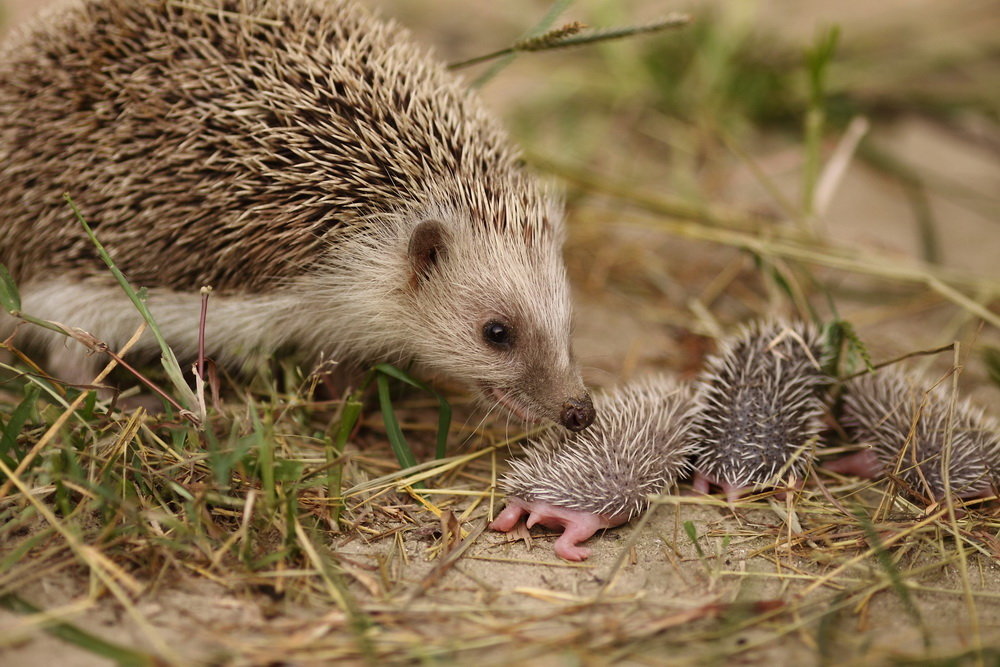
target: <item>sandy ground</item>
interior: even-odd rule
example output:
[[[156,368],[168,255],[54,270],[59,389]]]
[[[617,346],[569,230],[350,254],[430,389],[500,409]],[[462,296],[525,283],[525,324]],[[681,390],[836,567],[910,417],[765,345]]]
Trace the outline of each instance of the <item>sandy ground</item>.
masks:
[[[485,531],[460,564],[408,607],[385,611],[384,622],[398,625],[399,642],[413,640],[407,633],[427,632],[428,646],[443,647],[449,632],[468,632],[471,623],[482,647],[456,659],[498,665],[532,660],[532,636],[566,636],[566,648],[537,664],[588,664],[611,659],[611,650],[598,659],[575,650],[573,638],[606,637],[608,647],[631,642],[631,661],[672,663],[670,648],[707,617],[712,604],[794,599],[810,582],[794,575],[828,573],[835,565],[824,560],[823,542],[803,543],[792,550],[774,551],[775,538],[793,522],[776,502],[766,509],[732,511],[726,507],[663,506],[641,532],[631,525],[591,540],[595,555],[581,566],[559,562],[551,552],[551,537],[535,531],[530,545]],[[161,582],[158,591],[141,596],[138,608],[166,644],[182,655],[207,661],[235,646],[256,647],[261,662],[279,659],[282,646],[297,646],[343,629],[347,619],[340,612],[301,600],[281,600],[231,589],[193,575],[185,580]],[[663,287],[654,300],[619,287],[592,290],[584,267],[605,266],[612,274],[644,240],[624,232],[611,243],[598,242],[592,226],[571,219],[568,261],[578,294],[577,350],[591,382],[602,386],[646,368],[680,368],[686,353],[671,321],[670,286]],[[831,663],[877,663],[895,655],[918,653],[921,641],[917,623],[891,591],[875,588],[867,608],[837,610],[837,584],[814,591],[805,618],[781,619],[790,629],[779,643],[759,645],[760,629],[736,633],[725,640],[749,647],[740,660],[746,664],[819,664],[823,646],[815,625],[826,611],[838,649]],[[759,19],[792,40],[813,34],[817,26],[835,20],[846,26],[896,25],[899,34],[935,44],[951,31],[968,29],[968,41],[988,39],[996,19],[969,22],[997,4],[980,2],[943,3],[894,1],[881,3],[759,2]],[[509,43],[546,4],[528,1],[469,4],[453,0],[433,4],[386,0],[378,3],[451,59]],[[873,247],[900,257],[915,255],[918,245],[909,204],[897,186],[878,177],[863,166],[852,165],[831,203],[822,225],[836,241]],[[881,130],[880,139],[932,178],[945,179],[980,193],[1000,193],[1000,164],[988,146],[975,146],[915,117]],[[356,595],[376,605],[380,599],[397,605],[402,593],[414,592],[437,563],[427,557],[428,540],[412,529],[390,539],[336,539],[331,547],[355,564]],[[1000,238],[994,197],[987,212],[964,198],[933,195],[929,205],[948,228],[942,244],[943,264],[983,276],[1000,277]],[[878,356],[941,344],[943,332],[959,331],[954,310],[935,303],[915,303],[908,312],[885,312],[877,302],[844,303],[843,317],[857,322]],[[922,583],[917,606],[938,651],[958,650],[973,640],[966,600],[947,591],[961,588],[958,569],[947,566]],[[0,650],[0,665],[97,665],[105,662],[30,628]],[[969,558],[973,591],[986,593],[975,601],[983,643],[1000,645],[1000,565],[988,546]],[[651,169],[655,148],[619,145],[595,157],[589,166],[639,187],[660,188],[662,175]],[[84,610],[68,610],[67,618],[81,627],[126,644],[146,645],[150,634],[105,598]],[[650,256],[672,258],[678,280],[709,265],[722,268],[739,259],[735,250],[661,238],[646,246]],[[39,606],[57,608],[86,595],[89,584],[84,572],[64,570],[18,591]],[[523,93],[538,85],[537,70],[520,62],[484,95],[503,116],[524,113]],[[766,197],[747,170],[734,169],[719,187],[725,200],[751,206]],[[792,190],[800,164],[783,145],[757,158],[780,187]],[[580,11],[598,16],[655,16],[663,12],[661,3],[637,2],[615,7],[586,2]],[[986,382],[982,368],[971,365],[965,381],[984,405],[1000,405],[1000,390]],[[502,653],[490,651],[491,622],[524,636],[524,649],[506,644]],[[14,24],[45,3],[7,0],[3,17]],[[606,603],[575,614],[574,602],[605,590]],[[866,559],[850,571],[860,580],[878,581],[877,567]],[[683,532],[683,520],[696,524],[704,555],[700,556]],[[707,641],[703,650],[676,660],[713,663],[713,646]],[[18,628],[20,617],[0,610],[0,634]],[[569,67],[569,55],[545,56],[554,69]],[[479,508],[467,528],[482,523],[486,508]],[[806,532],[812,527],[808,513],[795,518]],[[542,141],[536,150],[554,155],[557,147]],[[471,611],[486,608],[492,613],[489,621]],[[389,585],[373,573],[387,567]],[[399,525],[384,519],[379,527],[387,531]],[[620,137],[609,124],[607,139]],[[905,567],[917,568],[921,555]]]

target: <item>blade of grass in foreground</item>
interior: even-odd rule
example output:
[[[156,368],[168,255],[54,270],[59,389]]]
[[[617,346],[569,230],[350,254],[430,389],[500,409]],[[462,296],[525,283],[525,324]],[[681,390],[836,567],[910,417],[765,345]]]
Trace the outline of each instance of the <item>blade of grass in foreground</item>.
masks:
[[[151,330],[161,350],[161,362],[183,405],[190,410],[197,410],[198,403],[194,394],[184,378],[181,368],[172,350],[168,345],[145,302],[145,298],[136,291],[117,267],[69,194],[64,194],[64,198],[71,208],[103,260],[121,287]],[[202,420],[205,415],[198,415]]]
[[[21,307],[20,296],[14,280],[4,265],[0,263],[0,305],[7,311],[12,313],[19,311]]]
[[[354,392],[345,400],[338,425],[336,435],[327,451],[327,462],[329,466],[327,477],[327,495],[331,502],[330,510],[333,523],[339,523],[339,518],[344,506],[342,490],[343,463],[334,462],[342,456],[346,443],[359,419],[363,406],[360,396],[360,392]]]
[[[50,634],[93,654],[115,661],[118,665],[131,666],[150,666],[162,664],[155,656],[110,642],[87,632],[67,622],[59,621],[44,625],[44,629]],[[0,598],[0,606],[19,614],[38,614],[44,611],[14,594],[8,593]]]
[[[18,436],[30,416],[40,392],[36,386],[28,385],[25,390],[24,398],[11,413],[6,425],[0,432],[0,456],[10,467],[14,468],[21,457],[17,455],[15,448]],[[10,455],[13,450],[13,456]]]
[[[429,393],[437,399],[439,406],[438,430],[437,434],[435,455],[437,459],[442,459],[446,455],[447,443],[447,438],[452,416],[452,410],[449,403],[436,391],[424,383],[414,378],[397,368],[389,364],[380,364],[374,367],[378,373],[387,375]]]
[[[389,388],[388,376],[380,373],[376,377],[379,401],[382,412],[388,438],[394,453],[402,468],[407,469],[416,465],[416,461],[411,449],[406,441],[393,409]]]

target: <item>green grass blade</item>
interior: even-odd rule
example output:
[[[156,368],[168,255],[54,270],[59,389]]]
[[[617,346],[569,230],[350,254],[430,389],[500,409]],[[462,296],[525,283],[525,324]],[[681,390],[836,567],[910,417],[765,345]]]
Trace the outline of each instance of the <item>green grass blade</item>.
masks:
[[[11,456],[12,451],[16,456],[14,450],[18,436],[29,419],[39,395],[39,388],[34,385],[28,385],[25,389],[25,397],[12,412],[5,427],[0,435],[0,454],[11,468],[16,468],[17,462]]]
[[[862,528],[880,566],[885,572],[889,578],[891,588],[898,596],[903,604],[904,609],[920,630],[925,648],[930,647],[930,634],[903,578],[898,568],[885,548],[875,527],[867,515],[861,509],[855,509],[854,514]]]
[[[389,441],[394,453],[402,468],[407,469],[416,465],[416,461],[411,449],[406,441],[393,409],[389,389],[389,376],[380,372],[376,378],[379,401]]]
[[[0,263],[0,305],[8,312],[12,313],[19,312],[21,308],[21,304],[19,292],[12,277],[4,265]]]
[[[344,506],[342,495],[342,486],[343,464],[335,462],[343,453],[348,439],[361,415],[363,404],[360,398],[360,392],[355,392],[344,403],[337,429],[336,435],[327,451],[327,462],[329,466],[327,474],[327,494],[331,502],[330,512],[334,523],[338,522]]]
[[[452,409],[447,400],[431,387],[416,379],[399,369],[389,364],[380,364],[374,367],[378,373],[390,376],[432,395],[437,399],[439,407],[438,430],[436,438],[436,446],[435,455],[438,460],[445,457],[447,449],[447,439],[452,417]]]
[[[825,103],[827,74],[834,55],[839,38],[839,28],[835,26],[819,35],[813,48],[807,50],[805,57],[808,80],[809,102],[805,117],[805,162],[803,170],[803,209],[807,215],[813,215],[815,189],[820,171],[822,138],[826,121],[826,112]]]
[[[71,208],[103,260],[120,286],[144,320],[156,339],[161,351],[161,362],[167,375],[174,387],[182,404],[189,410],[195,410],[197,405],[196,397],[184,378],[182,370],[172,350],[168,345],[146,304],[144,299],[132,286],[124,275],[117,267],[109,254],[94,232],[69,194],[64,194],[64,198]]]

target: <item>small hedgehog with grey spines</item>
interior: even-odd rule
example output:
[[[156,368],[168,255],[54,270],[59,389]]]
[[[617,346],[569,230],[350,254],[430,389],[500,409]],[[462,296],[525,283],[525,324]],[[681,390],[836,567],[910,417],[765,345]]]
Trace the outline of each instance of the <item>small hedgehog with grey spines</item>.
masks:
[[[628,522],[648,507],[648,497],[674,484],[689,468],[688,458],[693,449],[689,436],[691,397],[690,389],[663,375],[655,375],[628,383],[596,398],[598,416],[593,426],[584,432],[573,434],[549,430],[526,448],[524,458],[511,460],[511,471],[501,480],[501,486],[508,495],[507,506],[490,526],[497,530],[508,532],[526,515],[528,527],[538,524],[565,529],[554,545],[556,554],[564,559],[576,561],[586,559],[590,554],[590,548],[576,546],[599,530]]]
[[[709,358],[697,384],[695,403],[697,410],[691,433],[700,449],[695,464],[694,489],[707,494],[711,484],[721,487],[729,500],[735,500],[749,488],[780,484],[790,477],[801,482],[814,458],[813,450],[822,428],[822,419],[825,409],[823,394],[829,380],[822,368],[824,357],[821,335],[816,327],[806,322],[753,321],[737,333],[721,341],[719,352]]]
[[[952,411],[952,392],[948,383],[935,382],[923,376],[893,368],[885,368],[849,381],[844,389],[842,423],[855,440],[868,448],[857,454],[826,464],[828,469],[868,477],[891,476],[898,479],[909,495],[929,501],[942,500],[949,488],[954,496],[960,498],[984,497],[1000,490],[1000,425],[980,408],[963,399],[956,400]],[[950,439],[946,484],[945,454]]]
[[[181,357],[197,354],[201,286],[214,287],[206,328],[207,354],[233,367],[290,347],[310,359],[331,358],[356,367],[387,360],[463,382],[491,407],[499,404],[526,420],[551,419],[575,431],[587,427],[595,414],[570,348],[571,303],[561,252],[564,234],[562,203],[523,168],[518,153],[472,93],[402,29],[348,0],[201,0],[194,4],[159,0],[67,0],[8,39],[0,51],[0,255],[20,287],[24,312],[82,328],[118,348],[136,329],[141,320],[99,259],[62,197],[70,192],[125,276],[148,291],[148,305],[167,341]],[[63,378],[80,383],[93,377],[84,357],[47,330],[20,328],[49,351],[49,366]],[[134,352],[155,354],[156,346],[148,331]],[[12,319],[0,312],[0,338],[15,327]]]

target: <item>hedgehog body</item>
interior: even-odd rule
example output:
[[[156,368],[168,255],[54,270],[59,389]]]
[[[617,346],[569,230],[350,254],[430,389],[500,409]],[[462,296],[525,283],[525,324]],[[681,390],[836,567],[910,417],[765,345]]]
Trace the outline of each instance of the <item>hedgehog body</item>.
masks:
[[[813,447],[821,430],[821,417],[824,411],[822,392],[828,381],[821,369],[823,354],[820,334],[816,328],[806,323],[789,323],[775,320],[753,322],[722,342],[719,352],[708,359],[698,382],[695,401],[698,412],[692,427],[692,434],[700,449],[696,462],[696,489],[707,491],[709,482],[722,486],[731,500],[745,488],[773,484],[791,477],[801,481],[813,457]]]
[[[941,384],[915,374],[889,368],[856,378],[845,386],[843,421],[850,433],[859,442],[869,447],[877,462],[877,469],[869,472],[869,476],[889,474],[897,478],[911,495],[931,500],[941,500],[949,488],[956,497],[973,497],[989,493],[991,487],[1000,492],[1000,425],[966,400],[957,400],[952,411],[951,391]],[[830,466],[837,470],[836,462]]]
[[[215,288],[207,322],[208,354],[233,365],[286,348],[358,364],[382,361],[408,362],[472,386],[490,405],[498,402],[525,419],[549,418],[582,429],[593,419],[593,410],[570,351],[570,299],[561,254],[563,227],[560,202],[524,170],[502,131],[467,90],[401,29],[347,0],[206,0],[196,6],[159,0],[69,0],[8,40],[0,56],[0,256],[20,285],[24,312],[83,328],[117,347],[135,331],[140,319],[112,281],[62,197],[71,194],[118,266],[134,284],[148,289],[150,309],[169,342],[182,356],[197,350],[199,290],[205,284]],[[34,332],[56,361],[68,357],[59,340]],[[154,350],[151,337],[139,345]]]
[[[524,514],[528,514],[528,525],[541,524],[566,529],[555,545],[557,555],[570,560],[582,560],[590,554],[588,549],[575,546],[599,529],[622,524],[632,519],[648,506],[648,497],[675,483],[688,469],[687,457],[694,451],[689,436],[691,400],[690,391],[667,376],[656,375],[634,381],[595,398],[598,416],[593,426],[584,432],[573,434],[549,430],[525,449],[525,457],[511,461],[511,471],[501,480],[501,486],[508,495],[508,505],[492,526],[499,530],[509,531]]]

